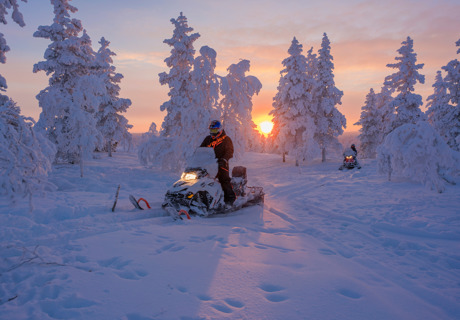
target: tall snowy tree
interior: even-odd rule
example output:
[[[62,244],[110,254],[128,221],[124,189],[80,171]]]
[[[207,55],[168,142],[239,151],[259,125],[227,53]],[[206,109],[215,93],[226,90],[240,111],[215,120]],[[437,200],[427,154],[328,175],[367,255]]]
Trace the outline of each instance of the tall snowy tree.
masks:
[[[55,153],[54,145],[45,138],[39,133],[35,133],[33,129],[34,119],[24,117],[20,114],[20,110],[12,100],[4,95],[0,94],[0,194],[6,195],[13,203],[21,196],[29,198],[30,209],[33,210],[32,201],[32,195],[43,192],[47,187],[52,187],[47,178],[48,174],[51,170],[51,163]]]
[[[290,56],[282,61],[284,68],[281,72],[277,93],[273,100],[273,109],[270,113],[273,117],[276,143],[283,154],[287,152],[296,159],[296,166],[300,161],[311,158],[313,151],[318,148],[316,143],[313,139],[313,135],[315,131],[312,104],[312,92],[315,87],[314,79],[307,74],[307,59],[302,53],[302,46],[294,36],[288,51]]]
[[[383,86],[380,93],[375,93],[372,88],[366,97],[366,101],[362,109],[360,120],[354,125],[361,125],[360,133],[359,137],[361,142],[361,153],[364,157],[375,158],[377,147],[382,144],[385,137],[388,133],[388,129],[389,123],[392,119],[394,111],[394,108],[392,104],[393,98],[391,95],[392,91],[387,86]]]
[[[393,90],[387,86],[382,86],[380,93],[376,94],[376,100],[379,120],[378,123],[378,130],[380,131],[380,135],[379,144],[382,143],[386,135],[390,132],[391,128],[392,121],[394,116],[395,110],[393,102],[394,99],[392,95]]]
[[[233,64],[227,69],[228,73],[226,77],[222,79],[222,83],[221,92],[223,97],[220,103],[223,114],[223,125],[227,134],[233,141],[235,153],[235,158],[239,157],[246,151],[249,144],[248,140],[254,138],[256,127],[252,119],[252,98],[254,94],[258,94],[262,87],[261,82],[254,76],[246,76],[246,72],[250,70],[250,60],[241,60],[238,64]]]
[[[315,121],[316,126],[315,139],[322,151],[322,161],[326,162],[326,149],[331,148],[337,150],[341,146],[338,141],[337,137],[343,133],[343,128],[346,128],[346,121],[345,117],[335,106],[340,105],[343,94],[335,85],[333,70],[334,69],[333,58],[331,51],[330,42],[325,32],[318,52],[317,71],[317,78],[318,86],[314,93],[313,98],[317,106]]]
[[[187,18],[181,13],[179,18],[170,20],[175,27],[172,38],[163,41],[172,47],[171,55],[165,59],[166,64],[170,69],[169,73],[164,72],[159,74],[160,84],[169,86],[170,90],[168,94],[170,99],[161,105],[160,110],[167,112],[161,128],[159,137],[153,136],[140,146],[138,154],[140,162],[145,165],[154,163],[159,164],[165,169],[176,171],[182,168],[187,158],[200,145],[196,142],[204,137],[197,137],[195,130],[203,130],[203,126],[209,125],[208,119],[199,120],[196,116],[208,114],[204,109],[196,110],[196,103],[202,98],[195,95],[196,86],[193,82],[191,70],[195,61],[194,56],[195,52],[193,44],[199,37],[198,33],[189,34],[194,30],[188,24]],[[212,49],[203,49],[201,59],[208,60],[202,70],[210,75],[215,57]],[[204,75],[198,76],[196,73],[194,80]],[[201,69],[201,64],[197,63]]]
[[[444,111],[446,113],[438,116],[442,118],[443,126],[443,135],[447,140],[448,145],[455,150],[460,151],[460,62],[456,59],[450,61],[447,65],[441,68],[447,72],[447,74],[444,80],[445,85],[448,91],[448,95],[449,103]],[[460,47],[460,40],[456,42],[456,46]],[[460,48],[459,48],[456,54],[460,53]]]
[[[445,66],[441,68],[447,72],[445,79],[447,84],[451,101],[453,104],[458,106],[460,102],[460,63],[457,59],[453,59]],[[460,39],[456,42],[456,46],[460,47],[460,43]],[[457,50],[457,54],[460,54],[460,48]]]
[[[97,122],[97,127],[104,138],[105,142],[105,147],[110,157],[112,156],[112,152],[113,144],[123,141],[131,142],[132,137],[128,130],[133,126],[128,124],[128,120],[120,113],[126,112],[131,105],[131,99],[119,98],[120,88],[119,84],[123,78],[123,75],[115,72],[116,68],[112,65],[113,61],[112,56],[117,55],[108,48],[110,43],[103,36],[99,42],[101,46],[96,55],[96,73],[104,83],[106,88],[106,92],[102,97],[103,101],[95,115]]]
[[[458,151],[455,139],[460,133],[460,115],[457,109],[450,104],[450,96],[448,93],[448,86],[443,77],[441,71],[438,71],[433,85],[434,93],[427,98],[427,113],[428,120],[438,133],[444,138],[448,145]]]
[[[203,46],[200,50],[200,56],[196,57],[194,61],[194,67],[191,73],[191,78],[193,87],[192,100],[193,111],[183,114],[183,121],[189,128],[193,128],[193,134],[189,135],[186,140],[187,146],[199,146],[203,140],[205,136],[209,134],[208,126],[213,119],[220,119],[221,113],[218,108],[219,98],[219,78],[215,73],[217,52],[208,46]],[[187,149],[191,151],[195,151],[192,147]]]
[[[17,23],[19,26],[24,27],[25,25],[22,14],[19,10],[18,0],[4,0],[0,2],[0,22],[3,24],[7,24],[6,16],[9,9],[13,9],[12,16],[13,21]],[[4,64],[6,61],[6,54],[10,49],[5,40],[3,33],[0,33],[0,63]],[[5,78],[0,74],[0,91],[5,91],[7,88],[7,83]],[[27,0],[22,0],[23,2],[27,2]]]
[[[175,27],[172,38],[162,41],[172,47],[171,54],[165,61],[166,65],[171,69],[169,73],[164,72],[159,74],[160,82],[161,85],[168,85],[170,89],[168,96],[171,98],[160,106],[160,111],[167,111],[160,133],[165,137],[172,137],[181,136],[183,131],[189,131],[190,130],[182,120],[182,116],[192,110],[190,110],[193,87],[191,83],[191,71],[194,61],[195,50],[193,44],[200,36],[198,33],[189,34],[194,30],[188,24],[187,18],[181,13],[177,19],[171,19],[171,22]]]
[[[387,67],[397,69],[395,73],[386,77],[384,84],[396,92],[398,94],[392,102],[395,110],[394,116],[391,122],[390,131],[406,123],[414,123],[426,119],[420,108],[423,104],[421,95],[413,93],[414,87],[418,82],[423,84],[426,78],[417,71],[423,68],[424,64],[417,64],[416,54],[413,49],[413,40],[408,36],[406,40],[402,42],[402,47],[397,52],[401,55],[395,58],[398,62],[391,64],[387,64]]]
[[[20,114],[20,109],[13,100],[5,95],[0,94],[0,194],[5,195],[14,203],[18,197],[28,197],[30,209],[33,210],[32,201],[32,195],[38,192],[43,192],[47,187],[51,186],[47,179],[48,174],[51,170],[51,162],[55,152],[53,145],[38,133],[34,133],[33,126],[34,122],[33,119],[24,117]],[[9,0],[7,1],[0,1],[0,23],[7,24],[5,15],[8,9],[13,9],[12,17],[15,22],[22,27],[25,25],[22,15],[18,9],[18,4],[16,0]],[[0,32],[0,63],[6,63],[6,52],[10,51],[2,34]],[[4,91],[7,87],[6,80],[0,74],[0,91]]]
[[[353,125],[361,125],[360,133],[359,137],[360,141],[360,154],[365,158],[376,158],[376,149],[380,141],[380,134],[379,113],[377,103],[377,97],[372,87],[366,97],[365,105],[361,108],[362,110],[359,121]]]
[[[51,141],[57,145],[57,161],[63,161],[73,163],[80,163],[82,177],[83,175],[83,158],[91,155],[95,148],[97,142],[101,137],[97,129],[94,114],[101,103],[101,97],[105,89],[101,81],[91,70],[94,66],[95,54],[91,46],[91,40],[85,31],[80,38],[79,34],[83,29],[80,20],[70,18],[70,14],[78,10],[69,4],[69,0],[51,0],[55,15],[52,26],[39,26],[38,31],[34,32],[34,37],[49,39],[51,43],[46,51],[44,56],[45,60],[34,65],[34,72],[44,71],[47,75],[51,75],[49,81],[49,86],[36,95],[42,110],[37,124]]]

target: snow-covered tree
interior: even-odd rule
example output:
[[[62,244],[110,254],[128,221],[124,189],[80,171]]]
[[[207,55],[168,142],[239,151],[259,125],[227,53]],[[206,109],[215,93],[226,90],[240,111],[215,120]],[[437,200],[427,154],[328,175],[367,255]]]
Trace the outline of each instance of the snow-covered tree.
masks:
[[[171,19],[171,22],[175,27],[172,38],[162,41],[172,47],[171,54],[165,61],[166,65],[171,69],[169,73],[163,72],[159,74],[160,82],[161,85],[168,85],[170,89],[168,96],[171,98],[160,106],[161,111],[167,111],[160,133],[164,137],[173,137],[182,136],[184,131],[189,132],[190,130],[182,120],[183,115],[192,112],[191,105],[193,86],[191,82],[191,71],[194,61],[195,50],[193,44],[201,36],[197,33],[189,34],[194,30],[188,24],[187,18],[181,13],[177,19]]]
[[[420,108],[423,104],[421,95],[413,93],[414,87],[418,82],[423,84],[426,78],[417,71],[423,68],[424,64],[417,64],[416,54],[413,49],[413,40],[408,36],[406,40],[402,42],[402,47],[397,52],[401,55],[395,58],[398,62],[391,64],[387,64],[387,67],[395,69],[398,71],[386,77],[384,84],[396,92],[397,94],[392,103],[395,110],[395,113],[390,125],[389,132],[400,126],[407,123],[415,123],[426,118]]]
[[[387,135],[384,142],[378,149],[378,168],[380,173],[387,175],[389,180],[394,176],[399,176],[423,183],[425,185],[440,192],[444,191],[446,183],[453,183],[451,176],[452,172],[459,169],[460,158],[458,153],[452,150],[428,122],[424,121],[420,121],[415,123],[408,123],[400,126]]]
[[[14,203],[19,196],[28,197],[31,211],[32,209],[32,195],[38,192],[42,192],[48,187],[52,186],[47,179],[48,174],[51,170],[51,162],[54,157],[55,150],[53,145],[46,139],[38,133],[34,132],[33,127],[34,121],[30,118],[26,118],[20,115],[20,110],[12,100],[4,95],[0,94],[0,193],[7,196]]]
[[[167,111],[161,128],[159,137],[154,136],[140,145],[138,154],[140,162],[145,165],[152,164],[159,164],[165,169],[176,171],[182,168],[187,158],[200,145],[197,141],[205,137],[199,137],[195,130],[202,132],[204,126],[209,125],[209,119],[204,119],[200,122],[199,116],[207,116],[206,108],[210,105],[202,106],[198,112],[196,103],[202,99],[211,98],[212,92],[206,98],[195,94],[196,87],[192,80],[192,75],[191,71],[195,61],[194,57],[195,51],[193,44],[199,37],[199,33],[191,33],[194,29],[189,27],[187,19],[181,12],[179,18],[170,20],[175,27],[172,38],[162,41],[172,47],[171,55],[165,59],[166,64],[170,69],[169,73],[164,72],[159,74],[160,84],[169,86],[170,90],[168,94],[170,99],[160,106],[161,111]],[[207,72],[208,80],[212,81],[213,60],[215,60],[215,51],[209,48],[203,48],[201,59],[197,63],[203,72]],[[195,80],[199,78],[202,82],[206,76],[195,74]]]
[[[261,82],[254,76],[246,76],[246,72],[250,70],[250,60],[241,60],[238,64],[233,64],[227,69],[228,73],[226,77],[222,79],[221,93],[223,97],[220,103],[222,110],[223,125],[226,132],[233,142],[235,153],[235,158],[239,157],[246,151],[249,144],[248,140],[254,138],[254,133],[256,126],[252,119],[252,98],[254,94],[258,94],[262,87]]]
[[[359,137],[360,141],[360,154],[365,158],[376,158],[376,149],[380,142],[380,135],[381,135],[379,119],[379,112],[377,104],[377,97],[372,87],[366,97],[365,105],[361,108],[362,110],[359,121],[353,125],[361,125],[360,133]]]
[[[117,55],[108,48],[110,43],[103,36],[99,42],[101,46],[96,55],[96,73],[106,86],[106,93],[101,97],[103,101],[95,115],[97,122],[97,127],[104,138],[105,142],[105,148],[111,158],[112,152],[113,144],[123,141],[131,142],[132,137],[128,130],[133,127],[128,123],[128,119],[119,113],[126,112],[131,105],[131,99],[119,98],[120,88],[119,84],[124,75],[115,72],[116,68],[112,65],[113,61],[112,56]]]
[[[52,186],[47,179],[48,174],[51,170],[51,162],[54,157],[55,151],[54,146],[40,134],[33,131],[34,120],[31,118],[26,118],[20,114],[20,109],[12,99],[5,95],[0,94],[0,194],[5,195],[14,203],[18,197],[29,197],[29,202],[30,210],[33,210],[32,201],[32,194],[43,192],[48,187]],[[21,27],[25,26],[22,14],[19,11],[18,0],[4,0],[0,2],[0,23],[7,24],[6,18],[7,10],[13,9],[12,16],[13,20]],[[6,63],[6,52],[11,51],[2,35],[0,32],[0,63]],[[0,75],[0,91],[7,89],[7,84],[5,78]]]
[[[460,102],[460,63],[457,59],[453,59],[445,66],[441,68],[447,72],[445,79],[448,87],[451,103],[458,106]],[[460,47],[460,43],[460,39],[456,42],[456,46]],[[460,48],[457,50],[457,54],[460,54]]]
[[[64,161],[72,163],[79,162],[81,167],[81,175],[83,175],[83,158],[92,154],[98,141],[101,137],[97,129],[94,114],[101,103],[101,96],[105,93],[105,88],[102,82],[91,70],[94,66],[95,54],[91,46],[91,40],[85,31],[80,38],[79,34],[83,29],[80,20],[70,18],[70,14],[78,10],[69,4],[69,0],[51,0],[55,15],[52,26],[39,26],[38,31],[34,32],[34,37],[49,39],[51,43],[45,52],[45,61],[41,61],[34,65],[34,72],[43,71],[50,75],[49,86],[40,92],[37,96],[42,111],[37,125],[42,129],[45,134],[57,147],[57,161]]]
[[[313,98],[317,107],[315,117],[316,131],[314,137],[322,151],[322,161],[326,162],[326,150],[330,148],[337,150],[342,147],[338,141],[337,137],[343,133],[343,128],[346,128],[346,121],[345,117],[335,106],[340,105],[343,94],[335,85],[333,70],[334,69],[333,58],[331,51],[330,42],[325,32],[318,52],[317,69],[317,87],[313,95]]]
[[[142,134],[141,139],[141,143],[142,143],[148,140],[153,136],[159,136],[159,132],[158,132],[156,123],[154,122],[152,122],[150,126],[148,131],[147,132]]]
[[[382,86],[380,93],[376,94],[376,101],[379,119],[378,123],[378,127],[380,132],[379,144],[382,143],[386,135],[390,132],[391,126],[392,121],[394,116],[395,110],[393,102],[394,98],[392,96],[392,89],[386,86]]]
[[[7,24],[6,16],[9,9],[13,9],[12,16],[13,21],[17,23],[19,26],[24,27],[25,25],[22,14],[19,10],[18,0],[2,0],[0,3],[0,22],[3,24]],[[6,54],[10,49],[5,40],[4,35],[0,32],[0,63],[4,64],[6,61]],[[7,83],[5,78],[0,74],[0,91],[5,91],[7,88]],[[27,0],[22,0],[23,2],[27,2]]]
[[[445,106],[443,112],[439,112],[437,116],[439,119],[439,129],[442,125],[442,131],[438,131],[446,138],[450,147],[458,151],[460,150],[460,143],[458,143],[460,132],[460,63],[457,59],[453,59],[445,66],[441,68],[447,72],[446,76],[443,80],[443,84],[446,88],[449,101]],[[460,40],[457,40],[456,45],[460,47]],[[460,54],[460,48],[456,51]]]
[[[457,144],[455,140],[460,133],[460,110],[450,104],[450,96],[448,93],[448,87],[446,82],[445,82],[441,71],[438,71],[433,85],[434,93],[427,98],[427,106],[428,108],[426,114],[430,123],[435,129],[445,140],[449,146],[458,151]]]
[[[192,101],[193,111],[183,114],[183,123],[187,124],[188,128],[193,128],[193,133],[188,136],[185,142],[188,146],[199,146],[203,140],[205,136],[209,134],[208,126],[213,119],[220,119],[221,113],[218,108],[219,92],[219,78],[215,73],[217,52],[208,46],[203,46],[200,50],[200,56],[196,57],[194,61],[194,67],[191,73],[191,77],[193,88],[191,99]],[[190,152],[186,156],[190,156],[193,152],[195,148],[187,148]]]
[[[281,75],[279,82],[277,95],[273,99],[273,109],[269,114],[273,115],[274,129],[274,137],[279,149],[283,154],[287,152],[296,159],[296,166],[305,159],[310,159],[318,147],[312,136],[315,132],[314,115],[314,110],[312,110],[312,93],[315,88],[316,83],[311,75],[307,74],[307,59],[302,53],[302,46],[294,36],[288,51],[290,56],[282,61],[284,68],[280,73]]]

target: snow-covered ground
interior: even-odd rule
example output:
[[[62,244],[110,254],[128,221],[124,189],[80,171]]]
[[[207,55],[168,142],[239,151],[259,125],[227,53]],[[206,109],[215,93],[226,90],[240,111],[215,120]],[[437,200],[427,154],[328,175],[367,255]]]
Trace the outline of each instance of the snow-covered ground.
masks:
[[[135,154],[115,153],[111,160],[104,155],[88,164],[84,178],[79,178],[79,166],[56,166],[50,178],[59,190],[47,194],[46,198],[34,198],[35,212],[29,213],[27,200],[12,208],[0,197],[0,319],[118,319],[135,320],[158,319],[366,319],[460,319],[460,185],[451,186],[441,195],[413,182],[395,179],[390,183],[377,174],[375,161],[361,160],[363,168],[358,171],[337,171],[341,159],[296,168],[292,162],[284,163],[275,155],[248,153],[237,163],[248,166],[249,185],[263,186],[266,193],[264,206],[254,206],[228,215],[175,222],[164,216],[160,207],[165,191],[178,177],[174,174],[140,166]],[[129,193],[147,198],[153,210],[136,211],[128,200]],[[110,212],[117,184],[121,184],[120,197],[115,212]]]

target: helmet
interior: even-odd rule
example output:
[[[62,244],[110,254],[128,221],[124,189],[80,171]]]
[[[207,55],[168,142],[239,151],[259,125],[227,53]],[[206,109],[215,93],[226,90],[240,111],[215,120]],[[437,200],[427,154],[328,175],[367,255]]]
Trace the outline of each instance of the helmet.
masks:
[[[222,126],[221,122],[217,120],[212,120],[209,126],[210,134],[214,137],[219,135],[222,131]]]
[[[355,148],[355,144],[353,144],[352,143],[351,148]]]

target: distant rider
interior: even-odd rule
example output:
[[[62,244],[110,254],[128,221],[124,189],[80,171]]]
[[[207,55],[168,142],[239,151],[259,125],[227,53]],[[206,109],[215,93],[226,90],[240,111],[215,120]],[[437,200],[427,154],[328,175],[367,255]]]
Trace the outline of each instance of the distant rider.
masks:
[[[346,162],[345,158],[351,155],[355,161],[355,166],[359,169],[361,169],[361,167],[357,159],[357,156],[358,152],[356,148],[355,144],[351,144],[350,148],[346,149],[345,150],[343,154],[344,158],[343,164],[339,167],[339,170],[342,170],[346,166],[345,162]]]
[[[356,163],[356,167],[359,169],[361,169],[361,167],[357,159],[358,152],[356,148],[355,144],[351,144],[350,148],[352,149],[350,150],[353,150],[355,154],[354,158]]]
[[[234,150],[232,141],[230,137],[228,137],[223,129],[221,122],[217,120],[213,120],[209,125],[210,135],[205,138],[200,147],[213,147],[218,164],[218,170],[217,177],[222,187],[224,194],[224,201],[227,205],[231,206],[235,200],[236,196],[231,184],[231,179],[229,173],[229,159],[233,157],[233,152]]]
[[[353,145],[352,143],[351,148],[356,154],[356,158],[358,153],[358,152],[354,143]]]

